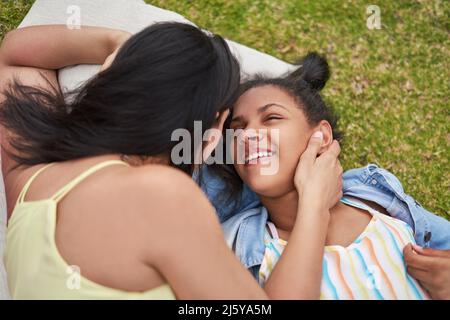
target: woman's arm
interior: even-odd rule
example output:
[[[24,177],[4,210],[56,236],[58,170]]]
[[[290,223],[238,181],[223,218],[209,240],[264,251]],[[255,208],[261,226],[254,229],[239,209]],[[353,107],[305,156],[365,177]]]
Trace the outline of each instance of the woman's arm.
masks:
[[[66,66],[77,64],[103,64],[106,58],[112,53],[125,41],[130,37],[129,33],[124,31],[99,27],[91,27],[85,26],[80,29],[70,29],[63,25],[43,25],[22,28],[11,31],[4,38],[0,51],[0,60],[2,64],[10,66],[20,66],[54,70],[62,68]]]
[[[50,90],[59,90],[58,83],[55,70],[70,65],[84,63],[101,63],[123,43],[131,35],[124,31],[94,27],[83,27],[78,30],[72,30],[63,25],[52,25],[50,26],[35,26],[13,30],[6,35],[0,47],[0,104],[4,98],[2,94],[14,78],[24,85]],[[7,139],[7,133],[4,128],[0,128],[0,136],[2,148],[2,166],[3,174],[6,180],[10,168],[14,167],[15,163],[6,151],[10,148]]]
[[[141,232],[133,231],[132,237],[142,237],[145,250],[144,258],[148,265],[157,270],[169,284],[178,299],[266,299],[267,295],[241,263],[237,259],[231,250],[226,244],[219,222],[212,206],[199,188],[190,177],[172,168],[152,165],[139,168],[135,171],[136,176],[134,186],[138,185],[135,193],[127,193],[133,200],[127,201],[129,212],[139,212],[143,213],[134,221],[140,221]]]
[[[329,210],[321,207],[314,208],[306,205],[299,205],[298,214],[295,226],[289,238],[289,242],[264,287],[267,294],[275,299],[292,299],[305,300],[318,299],[320,296],[320,290],[322,274],[322,266],[323,254],[328,227],[329,217]]]
[[[102,64],[108,56],[112,54],[120,45],[130,37],[129,33],[123,31],[97,27],[84,27],[72,30],[63,25],[48,25],[28,27],[14,30],[6,35],[0,47],[0,92],[1,93],[13,78],[25,85],[34,86],[52,90],[59,90],[55,70],[66,66],[85,63]],[[2,98],[0,94],[0,103]]]
[[[287,246],[265,285],[265,291],[271,298],[288,299],[319,299],[320,293],[323,255],[329,220],[329,209],[335,205],[342,196],[342,168],[338,160],[340,149],[336,140],[325,153],[317,157],[319,151],[322,144],[322,139],[313,137],[299,162],[295,179],[295,184],[299,194],[299,204],[297,218]]]

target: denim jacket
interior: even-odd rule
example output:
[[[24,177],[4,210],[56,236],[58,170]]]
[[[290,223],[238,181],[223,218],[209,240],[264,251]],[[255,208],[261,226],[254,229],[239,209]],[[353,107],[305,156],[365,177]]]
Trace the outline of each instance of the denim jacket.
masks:
[[[416,242],[419,246],[440,249],[450,249],[450,222],[443,218],[435,215],[424,208],[415,200],[405,193],[399,180],[391,173],[374,164],[370,164],[365,167],[346,171],[343,176],[343,196],[351,196],[366,200],[371,201],[385,208],[390,215],[407,223],[413,228]],[[224,194],[224,182],[206,167],[202,172],[203,177],[201,187],[215,207],[228,245],[232,247],[240,261],[255,275],[263,259],[265,248],[263,240],[265,226],[268,219],[268,212],[261,204],[257,196],[248,187],[244,186],[239,203],[227,200]]]

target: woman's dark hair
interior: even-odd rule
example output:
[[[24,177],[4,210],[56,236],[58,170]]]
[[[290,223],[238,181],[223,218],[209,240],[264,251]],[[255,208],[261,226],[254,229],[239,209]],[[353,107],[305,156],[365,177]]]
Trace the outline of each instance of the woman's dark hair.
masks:
[[[68,103],[58,91],[26,86],[14,81],[4,93],[6,98],[0,107],[0,122],[12,133],[10,143],[17,152],[12,155],[20,165],[33,165],[112,153],[129,155],[150,156],[170,155],[172,149],[179,141],[171,141],[171,134],[176,129],[183,128],[193,133],[195,121],[201,121],[203,132],[212,126],[216,113],[230,107],[236,98],[240,80],[240,67],[224,39],[216,35],[208,35],[196,27],[180,23],[159,23],[146,28],[133,36],[122,46],[110,67],[96,75],[83,86],[70,94],[75,98]],[[191,172],[192,165],[181,165],[184,171]]]
[[[329,122],[333,131],[333,138],[339,141],[342,139],[342,133],[338,130],[337,125],[338,119],[333,110],[324,100],[320,93],[325,86],[330,76],[330,71],[327,59],[313,52],[308,54],[297,63],[298,67],[292,72],[282,77],[276,78],[269,78],[259,75],[243,83],[240,87],[239,96],[253,88],[269,85],[277,87],[285,91],[295,98],[299,106],[303,111],[309,124],[314,125],[318,124],[321,120],[325,120]],[[228,201],[232,198],[236,199],[242,188],[242,182],[232,165],[213,165],[213,170],[227,182],[227,189]],[[230,125],[231,115],[225,124],[225,131]],[[226,141],[225,145],[229,150],[230,141]]]

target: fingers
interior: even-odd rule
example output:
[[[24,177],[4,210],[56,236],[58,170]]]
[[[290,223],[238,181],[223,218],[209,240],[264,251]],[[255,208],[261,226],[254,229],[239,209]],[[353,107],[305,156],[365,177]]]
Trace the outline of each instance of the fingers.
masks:
[[[407,272],[415,279],[421,282],[423,282],[423,284],[429,283],[431,280],[431,276],[429,272],[424,270],[419,269],[412,267],[407,267]]]
[[[331,207],[332,207],[338,203],[342,198],[343,197],[343,193],[342,192],[338,192],[338,193],[335,199],[334,198],[334,202]]]
[[[409,243],[404,247],[403,252],[404,258],[406,263],[409,268],[409,266],[413,267],[417,267],[417,265],[413,263],[415,263],[416,262],[415,257],[419,254],[415,252],[411,243]]]
[[[334,140],[327,151],[327,153],[331,154],[332,155],[337,159],[341,151],[341,149],[338,141],[336,140]]]
[[[338,166],[339,177],[337,193],[337,198],[336,203],[337,203],[342,199],[343,195],[343,185],[342,172],[342,168],[339,162],[338,164],[339,168]]]
[[[339,174],[342,180],[343,171],[343,168],[339,160],[337,160],[337,167]]]
[[[222,112],[222,117],[220,118],[224,119],[227,119],[230,114],[231,110],[229,108],[227,109],[226,110]]]
[[[303,153],[301,157],[302,162],[309,167],[313,165],[315,160],[317,157],[322,146],[323,138],[323,133],[320,131],[316,131],[311,137],[309,141],[308,145],[306,149]]]
[[[422,255],[433,257],[434,256],[435,257],[450,258],[450,250],[439,250],[428,248],[424,248],[417,245],[413,245],[413,250]]]
[[[408,273],[413,277],[421,282],[421,283],[429,292],[433,299],[450,299],[450,259],[442,256],[426,256],[421,253],[427,250],[416,246],[416,251],[410,243],[404,249],[404,255],[407,266]],[[436,251],[444,251],[442,250],[433,250]],[[436,254],[443,254],[440,252]]]
[[[342,168],[339,161],[338,157],[340,153],[341,149],[339,145],[338,141],[334,140],[331,145],[329,145],[328,149],[322,153],[319,157],[320,161],[324,161],[324,162],[333,164],[337,169],[341,170],[341,174],[342,172]]]
[[[433,299],[448,299],[448,292],[446,289],[447,285],[445,283],[445,278],[443,281],[442,275],[439,275],[439,272],[435,270],[425,270],[409,266],[407,266],[407,271],[410,276],[419,281],[422,286],[429,292]]]
[[[405,261],[408,267],[412,267],[417,269],[426,270],[434,269],[439,263],[439,261],[440,257],[430,257],[419,254],[414,251],[412,246],[413,245],[409,244],[405,247],[403,252],[404,254]]]

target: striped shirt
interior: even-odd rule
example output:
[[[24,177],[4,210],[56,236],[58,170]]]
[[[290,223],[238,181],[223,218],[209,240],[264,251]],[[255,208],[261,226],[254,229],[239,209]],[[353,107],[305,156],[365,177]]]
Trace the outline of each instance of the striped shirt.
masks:
[[[371,299],[382,300],[387,299],[392,300],[429,299],[428,295],[418,282],[407,273],[403,255],[403,248],[409,243],[415,243],[412,229],[409,225],[399,220],[383,214],[371,208],[357,199],[343,198],[341,202],[367,211],[372,215],[372,219],[364,230],[353,243],[346,247],[335,245],[325,246],[322,271],[321,294],[321,299]],[[260,285],[264,285],[288,242],[278,238],[274,223],[268,222],[269,230],[266,231],[264,240],[266,248],[259,274]]]

